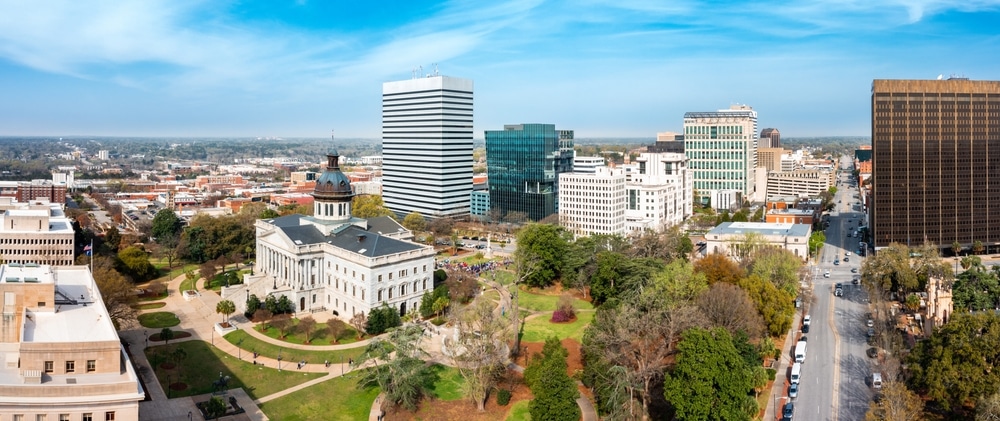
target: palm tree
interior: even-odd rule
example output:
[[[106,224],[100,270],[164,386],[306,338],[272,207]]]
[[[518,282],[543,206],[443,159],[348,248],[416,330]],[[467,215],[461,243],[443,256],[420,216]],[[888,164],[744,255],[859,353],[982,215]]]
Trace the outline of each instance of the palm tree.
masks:
[[[954,241],[951,246],[951,248],[955,256],[958,256],[959,254],[962,250],[962,246],[958,241]]]
[[[228,323],[229,314],[230,315],[236,312],[234,301],[229,300],[222,300],[217,304],[216,309],[216,313],[222,314],[226,316],[225,322]]]
[[[985,249],[984,245],[983,244],[980,240],[976,240],[973,244],[973,252],[976,254],[982,254]]]

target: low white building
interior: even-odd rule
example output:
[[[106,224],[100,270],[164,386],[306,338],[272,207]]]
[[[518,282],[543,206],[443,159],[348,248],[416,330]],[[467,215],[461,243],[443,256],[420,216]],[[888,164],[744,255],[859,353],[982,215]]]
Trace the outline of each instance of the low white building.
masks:
[[[330,152],[326,171],[318,178],[314,193],[314,216],[293,215],[256,221],[257,242],[254,275],[248,275],[245,284],[223,289],[222,295],[233,300],[239,311],[244,311],[246,299],[252,294],[263,300],[267,295],[286,296],[294,303],[296,312],[328,311],[347,321],[356,313],[367,315],[371,310],[385,304],[404,314],[418,308],[423,295],[433,289],[434,247],[411,242],[412,233],[388,217],[365,219],[351,217],[351,199],[354,195],[349,178],[340,171],[336,152]]]
[[[8,263],[27,263],[57,265],[72,265],[74,257],[75,235],[71,222],[65,215],[62,205],[45,200],[34,200],[30,202],[17,202],[9,197],[0,197],[0,250],[0,259]]]
[[[4,316],[0,322],[0,394],[0,420],[99,420],[134,421],[139,419],[138,406],[145,395],[137,374],[124,349],[94,280],[87,266],[55,266],[11,263],[0,266],[0,297],[3,301]]]
[[[558,210],[560,225],[577,236],[585,236],[595,234],[626,234],[626,218],[627,192],[624,171],[620,168],[596,167],[594,173],[563,173],[559,175],[559,210]]]
[[[732,256],[731,247],[742,242],[748,234],[755,233],[760,235],[761,240],[768,246],[783,248],[790,251],[804,260],[808,259],[808,244],[811,233],[811,226],[807,224],[775,223],[743,222],[725,222],[714,228],[705,235],[706,247],[706,253],[720,253]]]

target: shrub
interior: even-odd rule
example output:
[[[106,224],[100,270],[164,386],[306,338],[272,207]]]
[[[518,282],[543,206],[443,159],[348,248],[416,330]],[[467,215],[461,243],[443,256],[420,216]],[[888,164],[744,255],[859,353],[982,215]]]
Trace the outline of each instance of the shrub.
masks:
[[[558,323],[568,322],[568,321],[572,320],[572,317],[568,315],[562,310],[557,310],[552,314],[551,322]]]
[[[500,406],[506,406],[509,402],[511,398],[512,394],[510,390],[504,389],[500,389],[497,394],[497,404]]]
[[[575,310],[573,306],[574,298],[568,293],[563,293],[560,297],[557,303],[557,311],[561,311],[563,313],[567,316],[567,320],[575,317]]]
[[[776,372],[778,372],[774,369],[766,369],[769,381],[774,381],[776,377]]]
[[[432,322],[435,326],[439,326],[442,325],[446,323],[446,319],[445,319],[442,317],[437,317],[433,319],[432,318],[431,324]]]

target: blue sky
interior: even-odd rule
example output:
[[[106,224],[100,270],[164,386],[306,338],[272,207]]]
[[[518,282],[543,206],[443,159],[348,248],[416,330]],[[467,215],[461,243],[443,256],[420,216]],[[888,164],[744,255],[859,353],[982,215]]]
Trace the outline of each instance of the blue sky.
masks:
[[[870,83],[875,78],[931,79],[954,74],[976,79],[1000,80],[1000,0],[959,0],[664,1],[642,0],[393,2],[252,0],[40,1],[0,0],[0,135],[229,136],[326,137],[334,127],[338,136],[379,138],[381,129],[381,83],[409,78],[418,65],[428,74],[436,63],[441,74],[475,80],[475,137],[506,124],[537,122],[575,130],[577,137],[653,137],[657,131],[680,131],[685,111],[710,111],[745,102],[758,110],[760,127],[777,127],[784,136],[869,135]]]

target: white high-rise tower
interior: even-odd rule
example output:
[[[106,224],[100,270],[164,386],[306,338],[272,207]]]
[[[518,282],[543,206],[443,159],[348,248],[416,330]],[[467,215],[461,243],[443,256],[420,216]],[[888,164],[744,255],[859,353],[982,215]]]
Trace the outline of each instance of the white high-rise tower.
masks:
[[[415,211],[428,218],[461,217],[469,214],[473,169],[473,80],[434,75],[401,81],[383,83],[383,128],[382,132],[383,174],[383,198],[386,206],[400,217]]]

